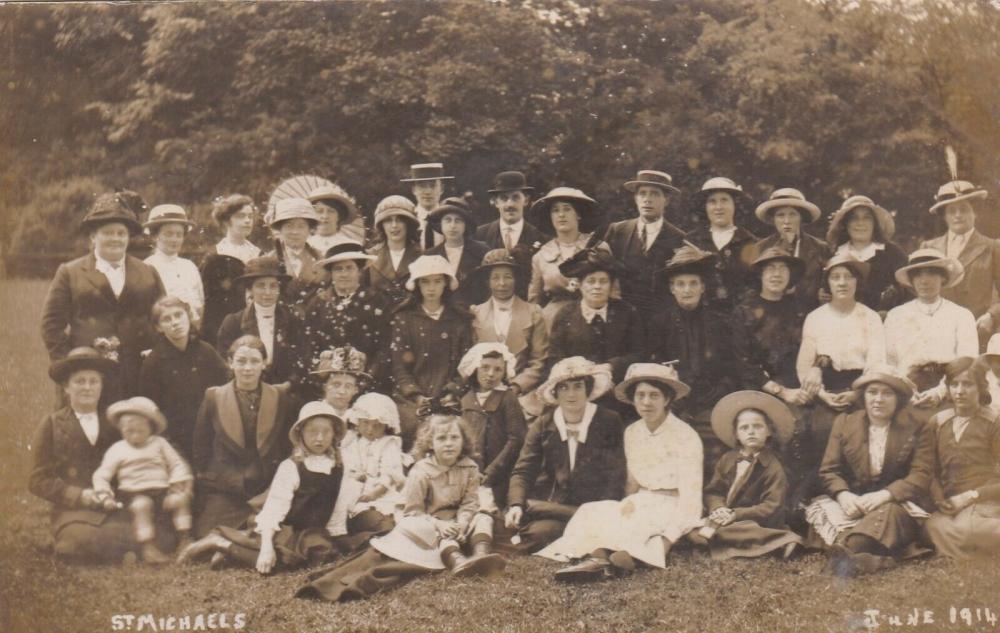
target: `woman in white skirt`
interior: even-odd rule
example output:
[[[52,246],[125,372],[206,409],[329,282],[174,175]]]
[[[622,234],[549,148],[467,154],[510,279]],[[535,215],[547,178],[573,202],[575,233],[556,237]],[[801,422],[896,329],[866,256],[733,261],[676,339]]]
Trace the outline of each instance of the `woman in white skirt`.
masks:
[[[585,504],[579,508],[567,526],[562,537],[536,554],[563,562],[585,557],[583,561],[556,572],[556,580],[585,581],[616,575],[633,570],[637,560],[662,569],[671,546],[692,529],[701,524],[703,448],[697,432],[669,411],[672,403],[688,394],[691,389],[678,379],[676,371],[670,366],[648,363],[630,365],[624,381],[614,389],[619,400],[633,405],[641,418],[626,429],[624,439],[627,468],[626,497],[621,501],[599,501]]]

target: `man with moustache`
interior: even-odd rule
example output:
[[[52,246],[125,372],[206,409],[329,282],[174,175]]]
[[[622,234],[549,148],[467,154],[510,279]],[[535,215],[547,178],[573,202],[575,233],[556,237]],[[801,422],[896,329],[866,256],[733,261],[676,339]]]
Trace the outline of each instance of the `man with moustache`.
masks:
[[[444,180],[453,180],[454,176],[445,176],[443,163],[436,163],[411,164],[409,178],[401,179],[402,183],[411,183],[412,192],[416,201],[416,206],[414,210],[420,223],[420,246],[424,251],[442,243],[445,239],[441,234],[429,229],[427,225],[427,216],[440,204],[444,190]]]
[[[536,227],[524,219],[524,211],[530,202],[530,196],[534,188],[526,184],[526,179],[523,173],[518,171],[505,171],[497,174],[494,179],[493,186],[489,191],[491,204],[496,208],[499,215],[499,219],[476,228],[475,239],[485,243],[492,249],[505,249],[514,257],[521,270],[530,270],[532,256],[549,238]],[[523,300],[527,295],[527,284],[520,286],[516,292]]]

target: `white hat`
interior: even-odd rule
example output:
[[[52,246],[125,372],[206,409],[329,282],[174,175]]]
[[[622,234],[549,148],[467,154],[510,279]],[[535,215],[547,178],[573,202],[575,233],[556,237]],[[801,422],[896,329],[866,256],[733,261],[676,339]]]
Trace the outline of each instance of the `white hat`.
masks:
[[[485,355],[491,353],[500,353],[506,365],[506,376],[509,381],[515,377],[516,358],[505,344],[497,342],[482,342],[476,344],[467,351],[459,363],[458,372],[462,377],[467,379],[475,373],[481,365],[482,360]]]
[[[711,413],[711,423],[713,431],[720,440],[731,448],[735,448],[737,443],[735,433],[734,422],[737,415],[747,409],[756,409],[764,412],[774,425],[777,441],[783,446],[791,439],[796,424],[794,415],[785,403],[771,395],[758,391],[744,390],[729,394],[718,401]]]
[[[421,255],[409,265],[409,277],[405,285],[406,289],[411,291],[415,290],[416,280],[420,278],[438,274],[445,275],[450,278],[450,287],[452,291],[457,290],[459,283],[450,264],[447,259],[440,255]]]
[[[120,417],[127,413],[137,414],[151,421],[154,426],[154,434],[162,434],[168,426],[167,420],[154,402],[147,397],[137,396],[128,399],[116,402],[108,407],[106,414],[112,425],[119,428]]]
[[[556,363],[551,370],[548,380],[538,388],[537,392],[546,404],[554,405],[558,404],[556,397],[556,388],[559,384],[568,380],[583,378],[589,376],[594,379],[594,387],[588,395],[588,400],[593,401],[609,391],[612,385],[612,375],[606,365],[599,365],[581,356],[576,356],[563,359]]]
[[[654,382],[666,385],[675,393],[674,399],[679,400],[690,393],[690,387],[681,381],[676,370],[672,365],[653,363],[634,363],[628,367],[624,380],[614,388],[614,394],[619,401],[632,404],[627,394],[628,388],[639,382]]]
[[[964,276],[964,267],[958,259],[947,256],[938,250],[931,248],[923,248],[915,251],[909,255],[908,264],[896,270],[895,278],[902,286],[913,289],[913,286],[909,272],[921,269],[937,269],[943,271],[946,275],[947,279],[943,287],[950,288],[960,283]]]
[[[346,416],[349,423],[357,425],[360,419],[373,419],[377,420],[398,434],[400,433],[400,420],[397,407],[393,399],[385,395],[373,392],[369,392],[358,397],[347,412]]]
[[[182,206],[174,204],[162,204],[156,206],[150,211],[146,221],[143,225],[148,235],[151,228],[166,224],[180,224],[185,227],[185,231],[196,225],[190,220],[189,220],[185,210]]]
[[[300,218],[306,220],[314,226],[319,223],[319,219],[312,204],[306,198],[285,198],[276,203],[274,215],[270,219],[269,224],[272,228],[283,221]]]
[[[771,219],[767,216],[770,210],[788,206],[806,211],[808,215],[802,215],[803,223],[807,224],[816,221],[822,215],[818,206],[806,200],[802,192],[793,188],[782,188],[774,191],[768,200],[758,206],[755,211],[755,215],[761,222],[770,223]]]
[[[395,560],[432,570],[438,570],[446,568],[437,549],[439,537],[432,519],[429,515],[403,516],[386,536],[372,538],[370,544],[374,549]]]
[[[984,356],[988,361],[992,358],[1000,358],[1000,333],[991,336],[987,345]]]
[[[935,196],[936,203],[929,210],[930,213],[934,213],[948,205],[959,201],[969,199],[986,198],[988,194],[986,190],[978,188],[970,182],[955,180],[942,185]]]
[[[355,200],[343,189],[335,184],[323,184],[313,189],[309,192],[308,199],[311,203],[326,201],[335,201],[341,203],[344,213],[340,215],[342,223],[345,217],[356,215],[358,212]]]
[[[343,437],[345,430],[344,421],[330,405],[324,401],[312,401],[305,404],[300,410],[297,421],[293,424],[289,431],[289,437],[294,447],[302,445],[301,435],[302,429],[307,421],[315,417],[327,417],[334,420],[335,427],[339,427],[338,436]]]

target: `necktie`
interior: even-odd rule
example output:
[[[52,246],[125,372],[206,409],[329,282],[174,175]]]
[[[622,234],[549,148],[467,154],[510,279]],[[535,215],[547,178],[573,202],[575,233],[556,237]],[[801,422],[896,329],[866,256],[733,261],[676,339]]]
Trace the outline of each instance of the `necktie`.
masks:
[[[965,238],[965,234],[956,234],[952,242],[952,251],[947,254],[953,257],[958,257],[962,251],[964,247]]]
[[[641,240],[643,253],[646,253],[647,249],[647,228],[645,224],[641,222],[640,231],[640,238]]]
[[[513,246],[512,235],[513,229],[509,227],[504,229],[504,241],[505,249],[509,251],[513,250]]]

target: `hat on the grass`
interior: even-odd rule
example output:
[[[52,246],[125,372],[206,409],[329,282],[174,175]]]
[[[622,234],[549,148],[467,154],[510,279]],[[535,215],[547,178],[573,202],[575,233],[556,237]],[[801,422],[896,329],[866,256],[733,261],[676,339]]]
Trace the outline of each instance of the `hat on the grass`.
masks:
[[[772,212],[781,207],[792,207],[799,210],[803,225],[816,221],[822,215],[818,206],[808,201],[802,192],[793,188],[782,188],[774,191],[768,200],[758,206],[755,211],[756,217],[766,224],[772,223]],[[805,215],[800,211],[805,211]]]
[[[102,374],[105,379],[119,367],[117,362],[103,355],[92,347],[78,347],[71,350],[66,357],[52,363],[48,371],[50,378],[59,384],[63,383],[74,373],[81,370],[95,370]]]
[[[896,281],[905,287],[913,289],[913,285],[910,273],[922,269],[929,269],[940,270],[947,277],[942,289],[951,288],[960,283],[964,276],[964,267],[958,259],[949,257],[934,248],[923,248],[915,251],[909,256],[907,265],[896,270],[895,275]]]
[[[547,381],[540,386],[537,391],[540,397],[546,404],[553,405],[559,404],[556,398],[556,389],[560,383],[570,380],[591,377],[594,381],[594,385],[588,394],[588,400],[592,401],[600,397],[609,391],[612,385],[612,374],[605,364],[599,365],[581,356],[573,356],[561,360],[555,364],[551,370]]]
[[[120,429],[120,419],[124,414],[131,413],[139,415],[154,423],[154,434],[162,434],[167,428],[168,424],[166,419],[153,401],[145,397],[138,396],[114,403],[108,407],[106,415],[111,424]]]
[[[410,291],[416,290],[416,282],[419,278],[426,277],[438,274],[444,275],[449,278],[449,285],[452,291],[458,290],[459,283],[449,262],[442,255],[421,255],[409,265],[409,271],[410,275],[405,284],[405,288]]]
[[[332,419],[334,424],[335,434],[338,438],[342,438],[346,431],[346,426],[344,421],[330,405],[324,401],[317,400],[306,403],[300,410],[297,421],[292,426],[289,430],[288,436],[293,446],[300,447],[304,445],[302,438],[302,432],[306,423],[313,418],[318,417],[324,417]]]
[[[429,515],[403,516],[386,536],[372,538],[370,544],[374,549],[395,560],[410,564],[430,570],[440,570],[445,568],[440,553],[437,548],[439,537],[432,519]]]
[[[763,392],[751,390],[744,390],[729,394],[718,401],[711,413],[711,421],[712,429],[716,436],[729,447],[735,448],[737,444],[734,421],[743,410],[755,409],[764,413],[772,421],[778,444],[785,445],[791,439],[795,426],[795,417],[787,405],[777,398]]]
[[[358,397],[346,413],[347,419],[349,424],[357,425],[361,419],[377,420],[396,433],[400,433],[401,425],[398,410],[394,400],[388,396],[374,392],[369,392]]]
[[[658,383],[667,387],[674,393],[674,401],[681,399],[690,393],[690,387],[679,379],[676,369],[671,364],[645,363],[634,363],[628,367],[624,380],[614,388],[614,394],[619,401],[629,404],[633,403],[627,394],[630,387],[640,382]]]
[[[943,184],[939,189],[935,196],[936,203],[930,207],[929,212],[935,213],[949,205],[963,200],[980,199],[984,199],[988,196],[988,192],[984,189],[979,188],[967,181],[956,180]]]

